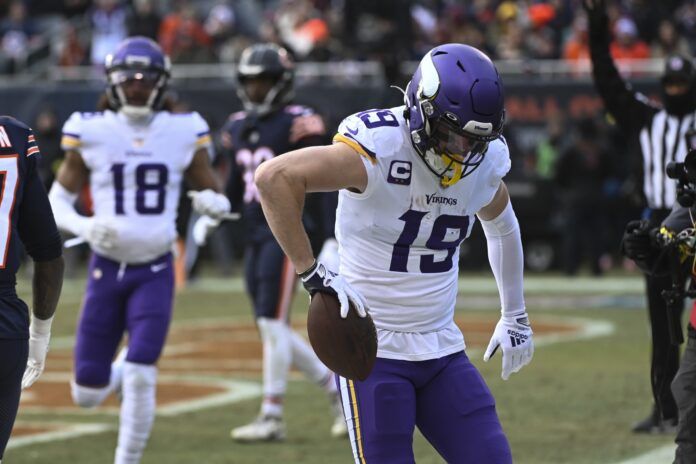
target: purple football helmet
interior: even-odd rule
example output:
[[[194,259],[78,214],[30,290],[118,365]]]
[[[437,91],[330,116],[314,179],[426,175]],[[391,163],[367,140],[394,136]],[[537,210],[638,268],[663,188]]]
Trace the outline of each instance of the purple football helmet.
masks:
[[[505,115],[502,81],[493,63],[484,53],[473,47],[461,44],[444,44],[431,49],[421,61],[405,91],[406,119],[414,147],[429,169],[440,178],[442,186],[450,186],[473,172],[481,163],[490,142],[500,136],[504,125]]]
[[[107,95],[112,106],[130,117],[141,118],[150,116],[154,110],[158,108],[161,103],[170,75],[171,66],[170,61],[157,43],[147,37],[138,36],[128,38],[121,42],[115,51],[107,56],[105,62],[105,68],[108,82]],[[122,86],[126,81],[140,80],[152,85],[152,91],[144,105],[137,105],[129,104]]]

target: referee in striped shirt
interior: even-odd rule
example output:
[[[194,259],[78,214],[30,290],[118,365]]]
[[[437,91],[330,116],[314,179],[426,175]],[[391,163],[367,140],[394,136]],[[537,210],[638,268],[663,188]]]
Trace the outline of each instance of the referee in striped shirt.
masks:
[[[696,129],[696,73],[691,59],[680,56],[672,56],[667,59],[661,82],[663,107],[655,106],[644,96],[631,90],[618,73],[610,54],[610,42],[609,21],[604,0],[582,0],[589,18],[590,51],[595,85],[603,100],[606,108],[626,137],[639,141],[643,159],[643,189],[648,204],[647,215],[651,227],[657,227],[668,214],[676,199],[676,181],[667,177],[665,170],[667,163],[674,161],[682,162],[687,152],[687,133]],[[670,276],[662,277],[646,276],[646,287],[652,338],[651,383],[654,400],[653,411],[646,419],[634,425],[633,431],[637,433],[669,433],[673,431],[677,421],[677,408],[670,389],[670,385],[679,367],[679,347],[672,345],[669,336],[667,306],[661,295],[662,290],[671,288]],[[677,316],[680,321],[683,307]]]

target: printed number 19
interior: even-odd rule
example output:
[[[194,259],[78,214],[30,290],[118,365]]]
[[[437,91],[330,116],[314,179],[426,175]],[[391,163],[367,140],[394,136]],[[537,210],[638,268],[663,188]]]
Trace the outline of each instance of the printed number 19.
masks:
[[[357,115],[363,122],[368,129],[385,126],[399,127],[399,123],[395,115],[388,109],[382,110],[371,110],[362,112]]]
[[[464,240],[469,224],[469,217],[443,214],[434,221],[432,231],[425,245],[428,249],[436,251],[447,250],[447,255],[444,260],[435,261],[435,254],[420,256],[420,272],[425,273],[440,273],[448,271],[453,267],[453,255],[460,243]],[[399,219],[405,222],[404,228],[393,248],[390,270],[397,272],[408,272],[407,266],[410,249],[417,237],[423,218],[427,213],[423,211],[407,210]],[[445,238],[449,229],[459,230],[458,238],[453,241],[446,241]]]

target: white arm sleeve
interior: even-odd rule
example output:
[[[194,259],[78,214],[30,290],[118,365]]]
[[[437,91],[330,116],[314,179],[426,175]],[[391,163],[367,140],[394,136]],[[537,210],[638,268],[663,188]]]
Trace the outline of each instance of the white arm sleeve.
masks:
[[[489,221],[480,220],[487,240],[489,261],[498,287],[500,297],[503,316],[515,316],[526,312],[523,291],[523,251],[519,224],[510,201],[500,215]]]
[[[57,225],[62,230],[67,231],[77,236],[84,236],[84,232],[89,222],[89,218],[78,214],[74,207],[75,202],[77,199],[78,195],[69,191],[57,181],[53,182],[49,194],[49,198]]]

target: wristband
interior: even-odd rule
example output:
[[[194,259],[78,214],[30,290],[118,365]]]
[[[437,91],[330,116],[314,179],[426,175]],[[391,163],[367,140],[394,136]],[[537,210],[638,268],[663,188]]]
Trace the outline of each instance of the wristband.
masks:
[[[50,334],[51,330],[51,326],[53,321],[54,316],[44,320],[40,319],[33,315],[30,327],[30,333],[34,335],[46,335]]]
[[[299,277],[304,280],[307,277],[312,274],[318,265],[318,263],[316,259],[315,259],[310,267],[304,271],[300,273],[298,273]]]

